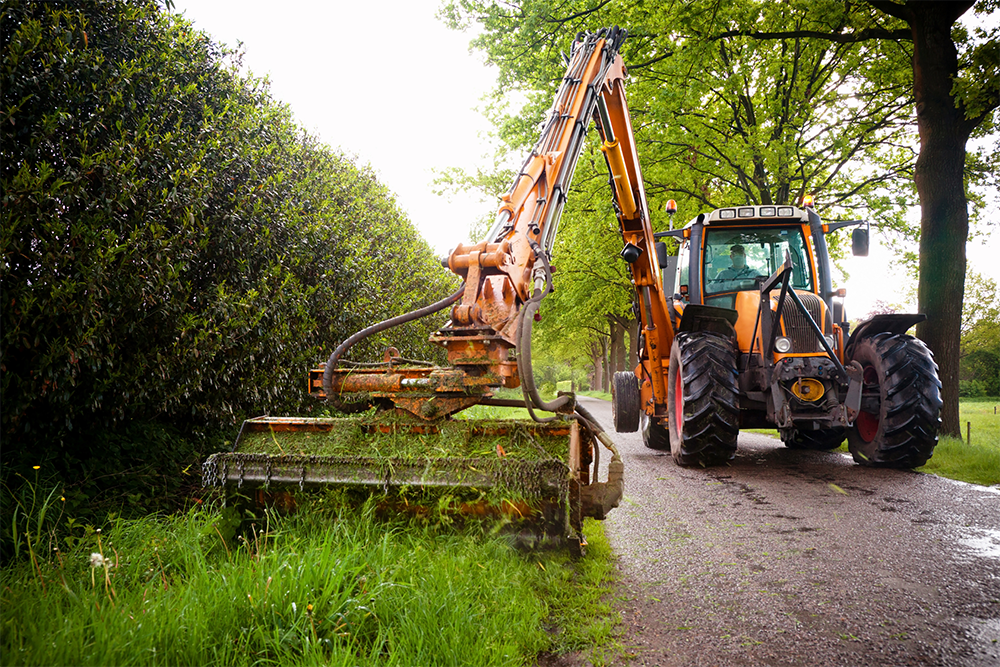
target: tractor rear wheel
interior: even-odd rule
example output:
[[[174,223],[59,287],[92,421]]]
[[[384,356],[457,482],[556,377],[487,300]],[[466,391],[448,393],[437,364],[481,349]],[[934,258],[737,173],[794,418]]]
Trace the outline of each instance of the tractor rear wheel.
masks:
[[[670,451],[670,440],[668,428],[661,425],[657,419],[650,419],[646,412],[641,412],[640,425],[644,445],[648,448],[655,450],[666,451]]]
[[[737,380],[736,350],[732,337],[712,332],[682,332],[675,336],[670,358],[668,374],[668,415],[670,448],[676,463],[683,466],[698,465],[706,466],[722,464],[732,459],[735,455],[739,430],[739,404]]]
[[[845,440],[847,428],[837,427],[832,429],[814,430],[800,430],[795,428],[781,429],[780,434],[782,440],[786,447],[793,449],[798,449],[820,451],[828,451],[836,448]]]
[[[910,336],[883,332],[860,340],[854,348],[851,359],[859,362],[863,369],[863,381],[861,410],[848,434],[848,447],[858,464],[906,469],[922,466],[930,457],[937,442],[940,425],[941,385],[932,353],[921,341]]]
[[[612,391],[612,401],[613,421],[616,432],[622,433],[638,431],[641,409],[641,397],[637,378],[634,373],[623,371],[614,373]]]

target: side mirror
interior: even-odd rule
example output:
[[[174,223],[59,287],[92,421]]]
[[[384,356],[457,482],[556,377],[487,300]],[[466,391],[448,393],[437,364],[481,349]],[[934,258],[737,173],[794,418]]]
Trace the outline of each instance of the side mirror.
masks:
[[[869,234],[868,229],[859,227],[854,230],[852,234],[852,254],[855,256],[867,257],[869,253]]]
[[[678,257],[674,256],[667,256],[661,264],[662,279],[664,295],[669,299],[674,294],[674,287]]]
[[[662,242],[655,242],[654,245],[656,252],[658,263],[661,269],[663,269],[667,263],[667,259],[668,255],[666,243]]]

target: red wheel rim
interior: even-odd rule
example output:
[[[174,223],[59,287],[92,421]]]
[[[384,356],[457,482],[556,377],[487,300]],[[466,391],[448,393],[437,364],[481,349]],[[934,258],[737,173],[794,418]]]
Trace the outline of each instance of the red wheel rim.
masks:
[[[675,411],[674,427],[678,438],[682,437],[683,421],[683,385],[679,367],[676,374],[675,385],[674,407]]]
[[[859,435],[864,442],[869,443],[875,438],[879,428],[880,422],[880,418],[879,414],[861,411],[855,421],[855,426]],[[880,388],[878,380],[878,374],[875,368],[869,365],[864,368],[862,394],[880,397]]]

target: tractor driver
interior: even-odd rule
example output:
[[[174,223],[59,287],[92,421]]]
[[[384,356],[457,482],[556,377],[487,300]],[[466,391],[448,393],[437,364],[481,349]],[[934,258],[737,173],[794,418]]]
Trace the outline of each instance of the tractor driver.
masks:
[[[746,265],[746,259],[745,250],[742,245],[733,245],[730,249],[730,259],[733,265],[729,268],[725,269],[718,274],[713,282],[716,283],[715,287],[723,291],[738,289],[743,281],[752,280],[758,273]]]

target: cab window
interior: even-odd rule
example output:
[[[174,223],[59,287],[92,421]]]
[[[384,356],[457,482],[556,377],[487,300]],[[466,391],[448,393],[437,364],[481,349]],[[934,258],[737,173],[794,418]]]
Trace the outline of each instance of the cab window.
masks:
[[[755,288],[757,280],[767,278],[779,268],[784,260],[785,251],[789,252],[794,266],[789,284],[795,289],[813,291],[813,279],[801,228],[797,227],[769,227],[714,229],[706,229],[703,275],[706,295],[728,293]]]
[[[681,245],[678,253],[679,257],[677,273],[675,284],[677,292],[683,295],[684,301],[688,301],[689,295],[689,256],[690,242],[684,241]]]

